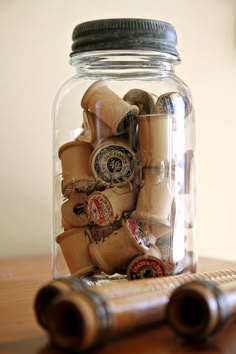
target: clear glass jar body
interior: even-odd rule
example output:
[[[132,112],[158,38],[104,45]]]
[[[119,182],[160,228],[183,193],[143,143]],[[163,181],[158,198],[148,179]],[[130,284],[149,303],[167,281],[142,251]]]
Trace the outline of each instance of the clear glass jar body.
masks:
[[[117,277],[133,279],[171,275],[195,271],[197,260],[194,238],[195,194],[195,126],[194,109],[189,88],[175,73],[174,68],[177,62],[174,56],[161,53],[137,51],[100,51],[79,54],[72,57],[71,63],[76,69],[76,74],[61,87],[55,100],[53,112],[54,119],[53,226],[53,274],[55,278],[72,274],[93,279],[104,279]]]

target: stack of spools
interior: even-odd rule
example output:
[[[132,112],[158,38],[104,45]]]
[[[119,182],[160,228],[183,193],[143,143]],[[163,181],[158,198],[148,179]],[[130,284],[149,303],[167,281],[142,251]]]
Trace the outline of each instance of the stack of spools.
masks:
[[[184,97],[176,93],[168,93],[159,97],[139,89],[132,89],[122,98],[110,89],[103,79],[92,84],[85,93],[81,102],[83,110],[83,131],[76,139],[61,146],[59,152],[62,168],[62,194],[66,198],[61,208],[63,232],[56,239],[61,248],[71,274],[79,276],[99,271],[110,275],[116,273],[127,274],[128,279],[161,276],[182,272],[184,266],[181,262],[174,263],[172,257],[172,243],[175,218],[175,195],[177,188],[175,177],[176,166],[174,144],[171,144],[175,121],[175,105],[181,106],[187,116],[190,108]],[[180,164],[184,174],[182,193],[186,192],[192,156],[192,151],[186,151]]]

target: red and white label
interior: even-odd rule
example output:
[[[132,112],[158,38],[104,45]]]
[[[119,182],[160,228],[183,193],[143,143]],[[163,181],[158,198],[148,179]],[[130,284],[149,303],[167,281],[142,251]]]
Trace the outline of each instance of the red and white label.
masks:
[[[161,277],[165,274],[164,273],[162,266],[157,261],[149,259],[145,259],[138,262],[132,267],[131,272],[135,273],[139,273],[140,271],[141,270],[148,269],[148,268],[153,270],[156,274],[157,277]]]
[[[89,217],[95,224],[103,226],[111,224],[113,221],[113,211],[111,205],[107,199],[103,196],[98,194],[95,195],[89,198],[88,205],[88,213]]]

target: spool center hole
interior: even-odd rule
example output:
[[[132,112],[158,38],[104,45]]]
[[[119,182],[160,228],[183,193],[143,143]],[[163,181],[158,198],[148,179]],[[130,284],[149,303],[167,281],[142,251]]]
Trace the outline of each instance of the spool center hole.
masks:
[[[182,322],[187,326],[198,326],[202,323],[205,318],[206,314],[204,308],[203,303],[198,299],[188,296],[190,297],[185,297],[181,302],[179,308],[179,315],[181,319]]]

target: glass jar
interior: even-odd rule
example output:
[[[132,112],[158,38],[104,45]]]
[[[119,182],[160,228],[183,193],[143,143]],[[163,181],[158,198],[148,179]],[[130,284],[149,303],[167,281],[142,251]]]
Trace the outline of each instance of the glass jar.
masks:
[[[181,61],[176,48],[177,39],[174,27],[168,23],[155,20],[133,19],[107,19],[81,23],[74,29],[71,62],[77,73],[60,88],[54,103],[54,175],[53,254],[53,278],[70,275],[70,274],[96,281],[127,278],[128,280],[171,275],[195,271],[197,260],[194,239],[195,193],[195,126],[194,109],[189,88],[175,73],[175,65]]]

